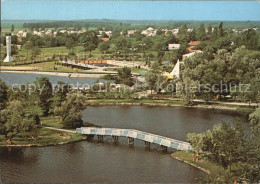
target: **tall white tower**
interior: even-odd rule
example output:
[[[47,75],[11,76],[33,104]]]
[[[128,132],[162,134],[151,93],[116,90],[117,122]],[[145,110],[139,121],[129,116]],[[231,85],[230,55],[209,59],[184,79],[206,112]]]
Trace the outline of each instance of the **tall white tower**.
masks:
[[[11,36],[6,36],[6,49],[7,55],[5,59],[4,58],[4,62],[12,62],[13,60],[13,58],[11,56]]]

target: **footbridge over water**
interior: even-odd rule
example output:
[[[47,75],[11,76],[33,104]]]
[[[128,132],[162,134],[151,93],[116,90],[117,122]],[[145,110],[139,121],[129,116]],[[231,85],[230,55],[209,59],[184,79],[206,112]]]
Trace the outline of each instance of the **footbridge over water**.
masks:
[[[131,146],[135,145],[134,144],[134,139],[138,139],[144,141],[145,143],[145,147],[149,149],[150,149],[150,145],[151,143],[160,145],[162,150],[163,151],[167,151],[167,148],[171,148],[179,150],[190,151],[194,150],[190,144],[190,143],[182,141],[153,134],[145,132],[132,129],[126,129],[108,128],[104,128],[82,127],[76,129],[76,133],[79,133],[85,135],[90,135],[94,136],[96,135],[98,136],[98,140],[99,142],[103,142],[103,137],[106,136],[112,136],[113,138],[113,142],[118,142],[120,136],[121,137],[127,137],[128,139],[128,144]]]

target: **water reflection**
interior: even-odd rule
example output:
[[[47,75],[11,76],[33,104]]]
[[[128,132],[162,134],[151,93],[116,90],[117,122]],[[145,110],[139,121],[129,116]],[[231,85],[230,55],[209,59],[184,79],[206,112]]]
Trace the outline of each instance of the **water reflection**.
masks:
[[[119,138],[119,145],[114,145],[108,136],[103,144],[99,143],[95,139],[91,142],[84,141],[77,143],[50,147],[14,148],[9,149],[7,148],[0,148],[0,180],[5,183],[74,183],[96,183],[100,182],[111,183],[120,182],[137,183],[189,183],[196,182],[196,178],[200,177],[204,174],[197,169],[171,158],[169,154],[162,154],[159,150],[159,145],[151,145],[151,151],[145,151],[143,142],[135,139],[135,147],[131,150],[127,144],[127,139]],[[222,121],[231,121],[236,117],[246,122],[246,117],[233,113],[214,110],[177,107],[153,107],[133,106],[129,107],[117,106],[106,106],[102,107],[89,107],[83,111],[84,119],[90,122],[99,124],[105,127],[132,128],[182,140],[185,140],[187,132],[201,132],[211,128],[213,125]]]
[[[73,78],[57,76],[46,75],[38,74],[22,74],[8,73],[4,73],[0,72],[0,78],[4,80],[5,81],[7,85],[18,84],[25,84],[26,82],[31,83],[36,80],[37,76],[38,77],[44,76],[49,78],[52,84],[56,84],[59,81],[76,85],[78,83],[82,85],[85,84],[91,85],[99,79],[95,78]],[[100,81],[105,81],[101,79],[100,79]]]

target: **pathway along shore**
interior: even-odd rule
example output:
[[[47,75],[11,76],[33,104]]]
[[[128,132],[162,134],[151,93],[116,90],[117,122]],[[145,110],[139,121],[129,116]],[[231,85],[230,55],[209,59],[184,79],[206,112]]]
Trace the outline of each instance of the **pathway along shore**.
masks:
[[[105,72],[104,74],[98,73],[76,73],[60,72],[47,72],[41,71],[43,72],[39,71],[27,71],[11,70],[0,70],[0,72],[5,73],[14,73],[18,74],[16,73],[25,74],[34,74],[45,75],[58,76],[63,77],[80,78],[100,78],[107,74]]]

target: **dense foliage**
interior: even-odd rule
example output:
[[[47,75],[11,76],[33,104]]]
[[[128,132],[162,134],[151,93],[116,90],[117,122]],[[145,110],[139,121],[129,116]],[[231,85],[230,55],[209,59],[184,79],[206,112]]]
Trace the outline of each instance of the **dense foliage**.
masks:
[[[258,108],[255,112],[250,115],[251,128],[250,134],[249,132],[245,133],[244,127],[243,127],[241,122],[236,122],[235,124],[223,122],[221,125],[215,125],[212,130],[197,134],[193,133],[189,133],[187,136],[187,140],[190,142],[194,149],[200,152],[202,156],[221,166],[226,170],[222,171],[216,171],[204,179],[206,183],[232,183],[236,181],[239,182],[247,182],[252,183],[259,182],[260,178],[259,174],[260,166],[260,154],[259,150],[260,146],[259,121],[260,123],[259,108]]]

